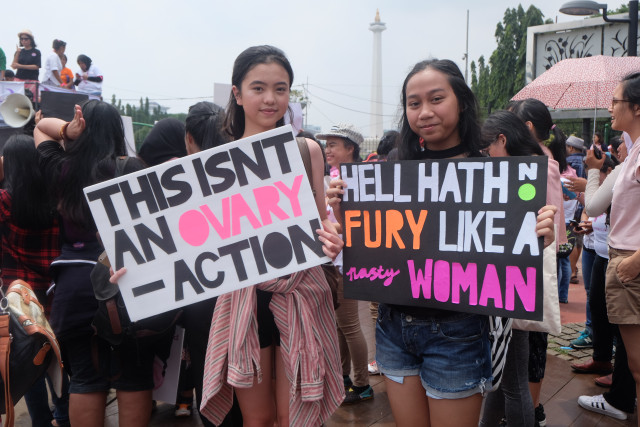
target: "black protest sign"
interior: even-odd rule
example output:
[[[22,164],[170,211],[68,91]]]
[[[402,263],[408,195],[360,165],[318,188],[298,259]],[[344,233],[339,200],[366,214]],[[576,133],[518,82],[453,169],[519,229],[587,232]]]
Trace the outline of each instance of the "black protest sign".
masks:
[[[346,297],[402,305],[418,306],[536,320],[542,319],[542,239],[535,234],[537,211],[546,204],[547,158],[539,157],[486,158],[347,164],[341,165],[341,176],[348,186],[341,205],[344,219],[344,285]]]

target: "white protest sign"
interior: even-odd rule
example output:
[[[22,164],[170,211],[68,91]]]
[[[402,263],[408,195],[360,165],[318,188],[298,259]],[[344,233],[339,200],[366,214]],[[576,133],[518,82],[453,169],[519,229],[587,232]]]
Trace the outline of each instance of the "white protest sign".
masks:
[[[127,267],[127,272],[118,283],[130,317],[134,321],[321,264],[328,261],[315,230],[321,228],[318,212],[295,138],[289,125],[85,188],[85,193],[100,235],[112,265],[116,268]]]

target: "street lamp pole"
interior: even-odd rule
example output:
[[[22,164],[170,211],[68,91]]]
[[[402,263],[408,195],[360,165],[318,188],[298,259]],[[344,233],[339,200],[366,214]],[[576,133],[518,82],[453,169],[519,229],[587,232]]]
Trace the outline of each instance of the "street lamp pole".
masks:
[[[627,56],[637,56],[637,41],[638,19],[638,0],[629,1],[629,18],[628,41],[628,51]]]
[[[617,18],[609,18],[607,15],[607,4],[596,3],[595,1],[570,1],[561,6],[560,12],[571,15],[590,15],[598,13],[601,9],[603,12],[603,20],[606,22],[617,22],[628,23],[627,56],[637,56],[638,13],[638,0],[630,0],[628,4],[629,10],[629,19]]]

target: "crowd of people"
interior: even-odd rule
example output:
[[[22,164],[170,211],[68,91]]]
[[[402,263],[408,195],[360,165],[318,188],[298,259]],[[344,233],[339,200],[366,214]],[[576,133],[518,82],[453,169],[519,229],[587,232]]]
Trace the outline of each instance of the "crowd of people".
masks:
[[[375,360],[367,360],[368,350],[359,319],[358,301],[346,299],[340,274],[332,291],[323,267],[318,266],[184,307],[180,321],[186,332],[175,414],[182,417],[197,410],[204,425],[291,426],[323,425],[340,405],[375,399],[368,374],[383,373],[393,417],[398,426],[544,426],[546,421],[540,395],[546,365],[547,333],[523,324],[514,324],[500,385],[494,388],[489,316],[384,303],[371,303],[376,349]],[[402,116],[398,132],[385,133],[376,151],[361,159],[362,133],[352,124],[337,124],[324,134],[300,134],[311,163],[309,178],[322,228],[315,231],[334,267],[342,273],[343,221],[340,201],[346,189],[338,168],[341,163],[524,156],[547,156],[547,203],[537,212],[536,233],[551,250],[550,262],[557,267],[557,281],[544,284],[556,294],[555,305],[568,302],[568,287],[576,273],[582,240],[582,273],[588,297],[585,331],[571,343],[577,348],[593,347],[593,362],[572,367],[579,372],[613,373],[610,393],[578,398],[581,407],[621,419],[633,412],[640,379],[640,242],[635,236],[634,194],[640,195],[637,177],[640,130],[640,73],[625,78],[615,90],[610,110],[613,130],[623,132],[628,144],[618,141],[609,150],[600,135],[590,150],[579,137],[565,135],[553,122],[546,106],[535,99],[513,102],[480,124],[475,96],[453,61],[432,59],[416,63],[402,84]],[[98,306],[90,277],[103,248],[82,189],[99,182],[277,128],[284,124],[294,72],[284,52],[272,46],[254,46],[242,51],[233,64],[232,89],[226,110],[206,101],[192,105],[185,120],[165,119],[155,124],[135,158],[119,166],[126,153],[122,123],[116,108],[95,98],[75,107],[72,121],[38,116],[33,135],[12,136],[5,146],[2,167],[4,186],[0,193],[0,227],[2,231],[1,277],[6,285],[16,278],[28,279],[39,298],[49,309],[49,319],[60,343],[68,378],[62,396],[52,396],[55,409],[50,411],[45,376],[24,396],[34,425],[103,426],[108,391],[115,388],[120,426],[147,426],[153,410],[154,359],[166,340],[142,347],[132,337],[115,346],[96,333],[91,323]],[[80,54],[75,82],[62,65],[66,42],[54,40],[43,83],[99,94],[102,76],[89,57]],[[12,65],[20,80],[38,80],[40,54],[30,31],[24,29]],[[318,348],[313,365],[301,362],[300,348]],[[110,274],[114,284],[127,273],[124,268]],[[613,343],[617,343],[615,368],[611,363]]]
[[[44,72],[41,83],[45,85],[72,90],[101,97],[103,77],[101,72],[87,55],[82,54],[77,57],[77,64],[80,70],[74,74],[67,66],[66,42],[56,39],[52,43],[52,53],[45,59]],[[15,81],[36,82],[40,81],[40,71],[42,67],[42,57],[40,51],[37,47],[33,33],[27,29],[18,32],[18,43],[9,69],[7,69],[7,61],[5,53],[0,46],[0,81]]]

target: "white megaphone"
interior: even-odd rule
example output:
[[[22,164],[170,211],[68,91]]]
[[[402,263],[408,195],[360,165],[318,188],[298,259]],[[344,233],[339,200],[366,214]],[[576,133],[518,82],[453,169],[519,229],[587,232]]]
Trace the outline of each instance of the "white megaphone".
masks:
[[[21,127],[27,124],[35,114],[31,101],[24,95],[15,93],[7,96],[5,100],[0,106],[0,112],[6,124],[12,127],[17,128]]]

